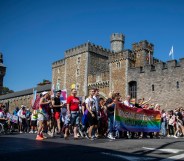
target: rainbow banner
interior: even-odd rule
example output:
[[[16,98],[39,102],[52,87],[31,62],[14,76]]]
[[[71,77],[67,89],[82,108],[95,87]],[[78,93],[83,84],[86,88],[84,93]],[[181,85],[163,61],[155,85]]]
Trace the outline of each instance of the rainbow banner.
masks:
[[[128,107],[120,103],[118,103],[116,104],[115,113],[115,123],[118,130],[122,129],[126,131],[135,132],[158,132],[160,131],[161,121],[161,115],[159,111],[147,110],[139,108],[134,108]]]

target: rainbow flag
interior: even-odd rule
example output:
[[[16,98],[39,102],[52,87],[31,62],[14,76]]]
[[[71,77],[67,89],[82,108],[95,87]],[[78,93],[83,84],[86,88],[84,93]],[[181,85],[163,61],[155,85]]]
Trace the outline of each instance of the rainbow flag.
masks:
[[[64,103],[66,103],[67,97],[67,90],[65,89],[61,91],[60,101]]]
[[[160,131],[161,121],[161,115],[159,111],[147,110],[139,108],[134,108],[128,107],[120,103],[118,103],[116,104],[115,113],[115,122],[117,129],[122,130],[133,132],[158,132]]]

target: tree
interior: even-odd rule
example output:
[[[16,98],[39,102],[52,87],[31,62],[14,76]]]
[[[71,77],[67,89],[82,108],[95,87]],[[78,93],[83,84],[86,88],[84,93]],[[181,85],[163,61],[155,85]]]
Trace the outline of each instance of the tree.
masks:
[[[3,87],[2,92],[3,96],[5,94],[12,93],[15,91],[11,90],[7,87]]]
[[[37,85],[43,85],[50,84],[52,83],[48,80],[45,80],[44,78],[43,82],[38,83]]]

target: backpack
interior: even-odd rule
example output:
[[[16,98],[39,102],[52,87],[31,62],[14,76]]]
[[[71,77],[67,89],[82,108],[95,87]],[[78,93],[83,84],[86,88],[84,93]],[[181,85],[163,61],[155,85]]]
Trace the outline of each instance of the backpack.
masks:
[[[40,96],[38,95],[37,94],[36,99],[32,107],[32,109],[37,110],[39,109],[40,100]]]

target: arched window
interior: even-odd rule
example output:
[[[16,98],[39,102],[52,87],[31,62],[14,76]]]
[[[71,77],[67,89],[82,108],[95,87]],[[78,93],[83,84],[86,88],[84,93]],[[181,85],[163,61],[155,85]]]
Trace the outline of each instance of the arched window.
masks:
[[[121,63],[119,62],[118,61],[116,65],[118,69],[119,68],[121,67]]]
[[[179,89],[179,82],[177,80],[176,85],[177,89]]]
[[[152,91],[154,91],[154,85],[152,85]]]
[[[129,94],[131,97],[132,98],[137,98],[137,82],[136,81],[133,81],[129,82]]]

